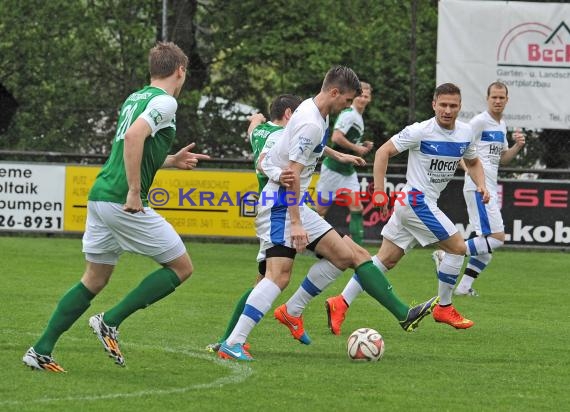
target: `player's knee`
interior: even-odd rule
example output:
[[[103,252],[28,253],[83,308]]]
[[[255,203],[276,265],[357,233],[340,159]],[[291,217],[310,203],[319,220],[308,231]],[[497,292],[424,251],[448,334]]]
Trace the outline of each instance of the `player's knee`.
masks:
[[[352,267],[357,267],[361,265],[361,264],[370,260],[371,258],[370,253],[365,249],[359,245],[353,243],[352,250]]]
[[[181,269],[179,273],[177,273],[177,274],[181,281],[182,283],[186,280],[192,275],[193,271],[193,266],[191,262],[187,262],[189,263],[182,268]]]
[[[81,281],[88,290],[97,295],[107,284],[109,280],[109,277],[102,277],[96,276],[92,273],[86,271],[83,275]]]
[[[398,262],[398,259],[388,257],[386,258],[380,258],[380,260],[387,270],[389,270],[395,267]]]
[[[186,280],[192,275],[193,271],[193,265],[188,255],[185,256],[177,259],[176,258],[176,262],[171,262],[171,264],[167,265],[171,270],[175,272],[181,283]]]
[[[448,248],[447,253],[450,253],[456,255],[462,255],[462,256],[466,255],[467,251],[467,250],[466,246],[464,242],[460,243],[455,244]]]
[[[288,286],[290,281],[291,273],[287,271],[283,271],[276,273],[270,271],[266,271],[265,276],[266,278],[270,280],[274,283],[283,291]]]

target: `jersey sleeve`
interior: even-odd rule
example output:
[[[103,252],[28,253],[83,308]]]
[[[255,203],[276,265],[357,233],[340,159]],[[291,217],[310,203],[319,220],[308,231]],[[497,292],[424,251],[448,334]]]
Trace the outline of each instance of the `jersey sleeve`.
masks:
[[[475,116],[477,117],[472,118],[468,123],[472,130],[474,139],[474,143],[478,143],[480,141],[481,137],[484,127],[484,122],[479,120],[479,116]]]
[[[417,128],[418,123],[408,126],[390,139],[398,151],[401,152],[419,147],[421,140],[421,134]]]
[[[175,98],[169,95],[160,95],[151,99],[143,113],[138,117],[145,120],[151,128],[151,136],[153,136],[157,131],[166,127],[172,126],[172,123],[175,118],[175,114],[177,109],[177,102]]]
[[[281,138],[282,135],[284,131],[284,129],[280,129],[270,134],[265,143],[265,144],[260,153],[261,154],[267,153],[275,144],[279,138]]]
[[[354,123],[354,118],[352,115],[353,112],[348,110],[340,113],[336,121],[334,126],[334,130],[337,130],[341,132],[345,135],[346,135]]]
[[[311,165],[313,161],[311,155],[315,148],[321,144],[323,140],[323,137],[320,128],[316,125],[312,123],[303,123],[298,128],[293,131],[293,135],[289,147],[289,160],[297,162],[307,166]]]
[[[501,150],[505,151],[509,149],[509,144],[507,138],[507,133],[504,134],[503,143],[503,149]],[[506,131],[506,126],[505,129]]]
[[[481,130],[477,131],[476,132],[471,123],[467,124],[468,128],[468,132],[471,136],[471,143],[467,147],[462,156],[464,158],[469,159],[473,159],[478,157],[477,148],[477,144],[481,138]]]

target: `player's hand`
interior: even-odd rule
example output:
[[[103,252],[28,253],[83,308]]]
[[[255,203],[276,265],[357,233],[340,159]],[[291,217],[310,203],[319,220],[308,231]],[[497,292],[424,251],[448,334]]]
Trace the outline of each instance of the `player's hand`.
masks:
[[[343,153],[338,159],[339,162],[347,164],[351,164],[357,166],[365,166],[366,162],[362,157],[346,154]]]
[[[291,224],[291,244],[294,249],[299,253],[304,251],[309,242],[308,235],[301,224],[297,223],[298,224]]]
[[[486,187],[477,187],[477,192],[481,194],[483,203],[486,204],[489,202],[490,198],[490,194]]]
[[[247,117],[247,120],[251,123],[255,122],[257,125],[265,122],[266,120],[265,116],[261,113],[254,113]]]
[[[364,156],[370,152],[373,147],[373,142],[369,141],[365,141],[361,143],[363,144],[357,146],[357,150],[355,150],[358,156]]]
[[[515,141],[515,145],[516,145],[522,148],[525,144],[526,143],[525,134],[519,129],[515,129],[512,136]]]
[[[123,211],[133,214],[139,212],[144,212],[144,208],[140,196],[140,192],[136,191],[129,191],[127,195],[126,202],[123,207]]]
[[[287,188],[291,187],[294,181],[295,177],[294,171],[292,169],[288,168],[282,171],[279,177],[279,183],[283,186]]]
[[[172,166],[179,169],[186,170],[191,170],[195,168],[200,160],[205,160],[210,159],[210,156],[204,154],[192,153],[192,149],[195,147],[196,143],[192,143],[187,146],[183,148],[173,155],[173,162]]]

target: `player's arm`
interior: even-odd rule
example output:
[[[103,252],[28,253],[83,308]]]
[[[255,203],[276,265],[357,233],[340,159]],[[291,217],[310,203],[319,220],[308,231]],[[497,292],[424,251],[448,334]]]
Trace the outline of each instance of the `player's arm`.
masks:
[[[349,150],[355,153],[359,156],[363,156],[367,154],[370,150],[372,146],[366,145],[360,145],[353,143],[347,139],[345,134],[339,129],[334,129],[333,133],[331,138],[332,142],[339,146]]]
[[[385,179],[388,163],[390,158],[400,153],[390,138],[386,143],[385,143],[376,151],[373,168],[374,190],[376,192],[385,193]],[[387,202],[380,206],[382,210],[387,209]],[[383,196],[376,199],[376,195],[374,198],[381,203]]]
[[[329,157],[333,159],[342,163],[348,163],[352,164],[356,166],[365,166],[366,164],[365,160],[358,156],[350,155],[345,153],[339,152],[327,146],[325,146],[324,150],[324,154]]]
[[[477,188],[477,192],[481,193],[483,197],[483,202],[486,203],[489,201],[489,193],[486,187],[485,181],[485,177],[483,168],[482,163],[478,156],[471,159],[463,158],[465,165],[467,168],[467,172],[475,184]]]
[[[251,115],[247,118],[250,122],[247,130],[247,135],[250,136],[255,128],[259,125],[265,122],[266,120],[265,116],[261,113],[256,113]]]
[[[500,164],[505,165],[511,162],[524,146],[525,144],[525,136],[520,130],[516,130],[513,134],[513,138],[516,140],[513,146],[506,150],[501,153]]]
[[[292,245],[299,253],[304,250],[308,243],[308,236],[302,225],[299,206],[299,202],[301,198],[300,189],[300,175],[305,166],[303,164],[290,160],[288,170],[292,171],[292,181],[289,190],[294,200],[293,204],[288,206],[291,228],[291,241]]]
[[[293,179],[294,179],[293,172],[290,168],[282,169],[268,161],[264,161],[267,159],[266,153],[258,159],[257,169],[271,180],[287,188],[291,186]]]
[[[128,192],[125,205],[123,207],[124,210],[131,213],[136,213],[144,210],[140,195],[141,187],[141,167],[144,145],[146,139],[151,133],[151,129],[147,121],[139,117],[133,123],[127,130],[124,136],[124,151],[123,155],[124,159],[126,176],[128,184]]]

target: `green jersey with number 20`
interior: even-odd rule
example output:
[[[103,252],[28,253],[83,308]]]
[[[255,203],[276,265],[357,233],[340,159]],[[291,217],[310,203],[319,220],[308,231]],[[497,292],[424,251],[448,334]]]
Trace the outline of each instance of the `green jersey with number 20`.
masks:
[[[163,164],[170,150],[174,140],[176,131],[175,118],[177,103],[175,98],[162,89],[151,86],[146,87],[130,95],[123,104],[119,116],[117,130],[109,157],[99,173],[89,194],[88,199],[94,201],[105,201],[124,204],[128,193],[128,186],[123,155],[125,133],[138,117],[143,118],[149,125],[151,129],[151,135],[145,140],[141,164],[141,197],[144,207],[148,205],[147,196],[155,175]]]

